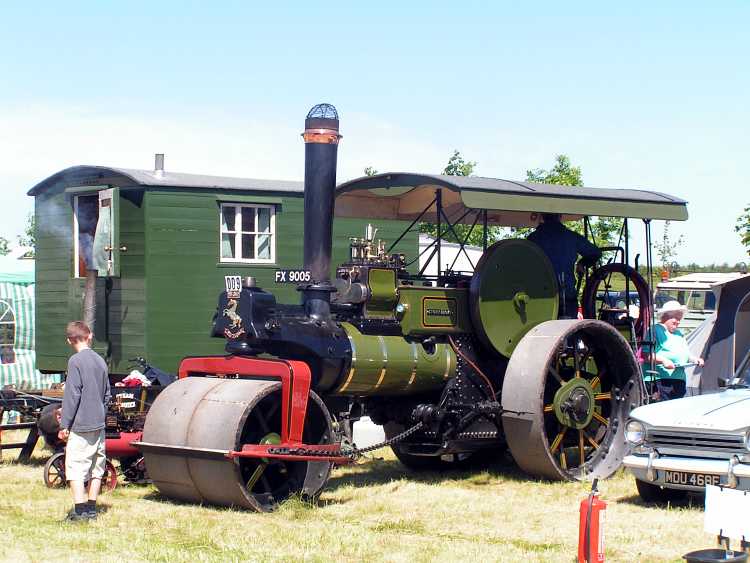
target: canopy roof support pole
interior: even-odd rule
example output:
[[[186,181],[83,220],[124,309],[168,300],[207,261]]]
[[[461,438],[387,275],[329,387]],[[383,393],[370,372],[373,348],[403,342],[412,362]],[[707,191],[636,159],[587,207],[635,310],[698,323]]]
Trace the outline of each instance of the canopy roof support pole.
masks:
[[[441,272],[441,237],[442,239],[441,230],[442,202],[442,190],[437,188],[435,202],[436,200],[437,232],[437,266],[438,286]]]
[[[411,230],[417,222],[419,222],[432,205],[436,203],[434,198],[411,223],[393,243],[388,247],[387,253],[390,253],[395,247]]]
[[[488,216],[487,209],[482,210],[483,222],[483,251],[487,250],[488,240]]]

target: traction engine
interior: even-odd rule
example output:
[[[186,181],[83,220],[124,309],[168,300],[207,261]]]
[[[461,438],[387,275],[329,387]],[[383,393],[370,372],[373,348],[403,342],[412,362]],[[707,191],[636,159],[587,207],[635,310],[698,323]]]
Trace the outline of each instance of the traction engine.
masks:
[[[624,454],[623,421],[633,405],[640,403],[639,368],[628,342],[610,325],[597,320],[558,320],[558,290],[552,264],[539,247],[525,240],[503,240],[486,249],[472,275],[448,274],[430,278],[409,273],[403,254],[388,254],[371,226],[350,244],[350,259],[330,275],[337,148],[340,138],[338,117],[333,107],[322,103],[311,110],[305,122],[304,270],[292,272],[300,281],[301,305],[283,305],[251,278],[229,277],[219,300],[211,335],[226,339],[227,356],[184,358],[177,381],[160,392],[148,414],[140,443],[151,479],[164,495],[178,499],[266,511],[294,493],[312,497],[320,492],[335,464],[349,463],[363,453],[352,441],[352,424],[365,414],[386,430],[386,443],[402,463],[414,469],[466,465],[508,450],[521,468],[530,475],[550,479],[605,477],[617,469]]]

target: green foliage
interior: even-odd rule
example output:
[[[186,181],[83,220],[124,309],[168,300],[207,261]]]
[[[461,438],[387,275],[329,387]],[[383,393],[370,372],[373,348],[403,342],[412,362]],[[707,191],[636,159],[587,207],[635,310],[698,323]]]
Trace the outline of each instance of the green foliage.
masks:
[[[663,269],[670,270],[673,259],[677,256],[677,249],[684,243],[684,238],[681,234],[676,240],[673,240],[669,232],[670,226],[670,221],[665,221],[661,240],[654,243],[654,247],[658,255]]]
[[[527,170],[527,175],[526,180],[530,182],[568,186],[583,186],[581,167],[572,166],[569,157],[565,155],[557,155],[555,158],[555,165],[549,170],[539,169]]]
[[[744,209],[742,214],[737,218],[737,222],[735,226],[735,231],[740,234],[741,242],[750,256],[750,204],[744,208]]]
[[[17,241],[20,246],[26,246],[32,248],[32,255],[33,255],[36,243],[35,236],[35,217],[33,213],[30,213],[27,217],[27,222],[23,234],[17,236]]]
[[[375,168],[371,166],[367,166],[363,171],[366,176],[373,176],[377,174],[378,174],[378,172]]]
[[[454,151],[442,173],[445,175],[458,176],[471,176],[473,173],[477,163],[473,161],[465,161],[464,159],[458,150],[454,150]]]
[[[3,237],[0,237],[0,256],[2,256],[7,255],[10,251],[10,244],[8,240]]]

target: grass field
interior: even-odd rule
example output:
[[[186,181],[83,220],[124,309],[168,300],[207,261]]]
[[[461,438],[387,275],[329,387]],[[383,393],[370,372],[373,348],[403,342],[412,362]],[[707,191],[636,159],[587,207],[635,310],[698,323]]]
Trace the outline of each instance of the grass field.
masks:
[[[476,472],[413,473],[406,470],[387,451],[377,452],[383,456],[336,471],[315,507],[296,500],[287,501],[275,514],[258,514],[177,503],[163,499],[153,487],[125,485],[99,499],[103,514],[93,523],[67,523],[62,521],[71,502],[68,490],[48,490],[41,481],[45,451],[38,450],[30,466],[9,462],[10,452],[0,464],[0,553],[3,561],[344,561],[574,561],[577,548],[579,502],[589,490],[586,484],[536,482],[523,476],[508,462]],[[714,540],[702,532],[703,511],[700,499],[678,507],[644,506],[638,498],[632,479],[623,472],[599,485],[608,506],[605,530],[608,561],[677,561],[688,551],[712,546]]]

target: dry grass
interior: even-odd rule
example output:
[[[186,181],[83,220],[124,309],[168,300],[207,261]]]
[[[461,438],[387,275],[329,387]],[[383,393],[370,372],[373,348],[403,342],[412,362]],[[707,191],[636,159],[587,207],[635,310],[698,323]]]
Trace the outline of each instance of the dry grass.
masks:
[[[3,560],[24,561],[60,560],[113,561],[207,561],[230,560],[271,561],[573,561],[577,550],[578,504],[587,492],[586,484],[535,482],[527,479],[510,465],[500,465],[478,472],[410,473],[385,451],[384,458],[337,470],[315,507],[292,499],[273,514],[257,514],[177,503],[162,499],[153,487],[123,486],[100,499],[104,513],[93,523],[66,523],[62,521],[71,501],[67,490],[46,490],[41,478],[45,452],[39,451],[30,465],[0,462],[0,531],[3,544],[0,553]],[[623,472],[599,486],[608,505],[606,533],[607,561],[678,561],[685,552],[711,546],[713,539],[702,532],[703,509],[700,502],[677,507],[645,507],[638,499],[632,479]]]

